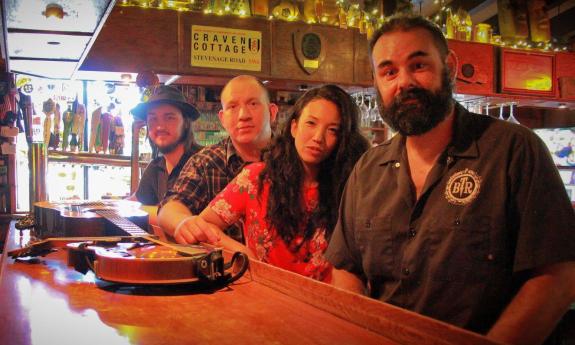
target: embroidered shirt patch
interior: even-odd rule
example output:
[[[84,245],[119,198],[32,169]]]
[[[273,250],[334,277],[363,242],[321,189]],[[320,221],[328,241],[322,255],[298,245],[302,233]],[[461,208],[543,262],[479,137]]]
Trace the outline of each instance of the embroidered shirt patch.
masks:
[[[458,205],[468,205],[478,196],[481,186],[481,177],[474,171],[466,168],[465,170],[457,172],[450,177],[447,183],[445,191],[445,197],[451,204]]]

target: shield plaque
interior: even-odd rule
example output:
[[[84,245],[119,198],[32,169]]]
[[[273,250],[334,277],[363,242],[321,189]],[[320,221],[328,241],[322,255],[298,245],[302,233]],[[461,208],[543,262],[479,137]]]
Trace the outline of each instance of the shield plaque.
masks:
[[[317,71],[325,58],[327,50],[327,42],[321,34],[308,29],[309,30],[298,30],[293,33],[293,46],[295,55],[300,66],[307,74],[311,74]]]

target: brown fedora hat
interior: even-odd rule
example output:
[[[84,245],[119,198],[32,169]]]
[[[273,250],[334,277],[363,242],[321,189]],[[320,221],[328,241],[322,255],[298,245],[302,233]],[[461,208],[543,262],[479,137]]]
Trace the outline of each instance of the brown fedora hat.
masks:
[[[140,103],[134,108],[131,111],[134,117],[141,120],[146,121],[147,117],[147,113],[150,107],[160,104],[169,104],[179,108],[184,116],[190,117],[193,121],[199,118],[200,114],[196,107],[189,103],[187,101],[185,97],[181,91],[174,87],[166,85],[161,85],[154,88],[147,101]]]

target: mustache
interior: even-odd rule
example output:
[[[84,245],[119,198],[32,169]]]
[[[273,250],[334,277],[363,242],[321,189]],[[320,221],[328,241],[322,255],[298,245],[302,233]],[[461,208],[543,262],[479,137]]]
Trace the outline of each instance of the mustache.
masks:
[[[430,91],[423,88],[416,87],[410,89],[404,90],[394,98],[393,105],[397,107],[399,106],[403,106],[406,101],[416,100],[423,103],[432,99],[434,95]]]

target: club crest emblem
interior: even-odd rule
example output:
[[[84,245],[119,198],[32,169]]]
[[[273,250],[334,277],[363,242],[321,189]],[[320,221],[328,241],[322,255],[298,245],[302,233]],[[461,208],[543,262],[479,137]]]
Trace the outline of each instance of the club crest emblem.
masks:
[[[303,70],[310,75],[318,70],[325,59],[328,48],[327,45],[327,41],[321,33],[311,31],[311,29],[305,30],[298,30],[293,33],[293,47],[296,59]]]
[[[450,177],[445,188],[445,196],[449,203],[456,205],[468,205],[477,197],[480,192],[481,186],[481,177],[474,171],[466,168],[465,170],[457,172]]]

